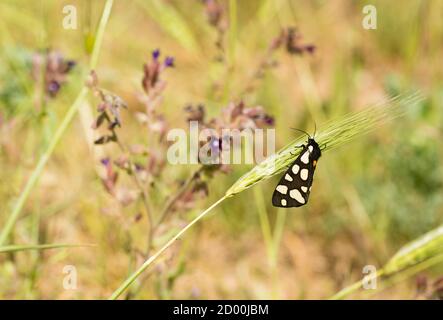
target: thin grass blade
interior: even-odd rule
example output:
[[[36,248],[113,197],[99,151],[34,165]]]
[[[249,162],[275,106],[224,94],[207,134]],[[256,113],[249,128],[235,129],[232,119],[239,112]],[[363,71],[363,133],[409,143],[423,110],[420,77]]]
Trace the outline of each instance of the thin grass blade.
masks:
[[[1,246],[0,249],[0,253],[8,253],[21,251],[36,250],[44,250],[62,248],[84,247],[92,247],[96,245],[92,244],[36,244],[32,244],[30,245],[15,245]]]

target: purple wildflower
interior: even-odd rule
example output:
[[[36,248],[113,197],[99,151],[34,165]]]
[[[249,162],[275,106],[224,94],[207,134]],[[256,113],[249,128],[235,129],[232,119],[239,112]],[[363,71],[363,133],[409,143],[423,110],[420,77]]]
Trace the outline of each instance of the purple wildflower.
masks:
[[[48,85],[48,89],[47,87],[48,92],[51,96],[55,96],[60,89],[60,85],[57,81],[53,80]]]
[[[164,65],[167,67],[174,67],[174,58],[170,56],[167,56],[164,62]]]
[[[274,118],[272,116],[266,115],[264,117],[264,121],[266,125],[271,126],[273,126],[275,122]]]
[[[211,136],[210,147],[211,151],[213,155],[218,155],[220,152],[222,148],[222,139],[213,136],[212,138]]]
[[[160,55],[160,51],[159,49],[155,49],[152,53],[152,56],[154,60],[157,60],[158,59]]]
[[[108,158],[103,158],[102,160],[101,158],[101,162],[104,166],[108,166],[110,162],[110,159]]]

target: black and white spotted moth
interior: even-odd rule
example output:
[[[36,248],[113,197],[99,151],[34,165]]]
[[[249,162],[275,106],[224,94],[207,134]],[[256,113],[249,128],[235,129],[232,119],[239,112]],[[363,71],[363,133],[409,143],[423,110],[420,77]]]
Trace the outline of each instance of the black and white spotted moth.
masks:
[[[277,186],[274,191],[272,198],[272,202],[273,206],[286,208],[291,207],[299,207],[304,205],[307,203],[310,193],[314,174],[318,159],[321,157],[321,150],[317,142],[310,135],[306,144],[301,146],[303,148],[300,154],[281,178]]]

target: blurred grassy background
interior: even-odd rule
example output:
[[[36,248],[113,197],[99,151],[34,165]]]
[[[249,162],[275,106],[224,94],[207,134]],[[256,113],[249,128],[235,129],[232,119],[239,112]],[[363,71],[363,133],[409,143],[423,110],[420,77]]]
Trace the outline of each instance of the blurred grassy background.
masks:
[[[270,196],[278,178],[260,184],[223,204],[217,211],[183,238],[152,271],[134,298],[229,298],[233,299],[266,298],[298,299],[325,298],[361,277],[364,265],[382,266],[399,247],[443,222],[441,122],[443,98],[443,70],[440,66],[443,52],[443,1],[370,1],[377,9],[377,30],[362,29],[362,9],[368,1],[308,1],[264,0],[220,1],[230,22],[224,39],[227,61],[217,62],[216,31],[208,23],[202,1],[115,1],[105,35],[97,70],[101,86],[119,95],[128,103],[129,111],[123,113],[122,138],[135,143],[144,143],[147,134],[139,129],[133,113],[142,108],[135,96],[141,89],[142,66],[155,48],[175,57],[175,66],[165,77],[168,83],[161,108],[172,127],[186,127],[183,106],[189,103],[204,103],[210,116],[218,116],[222,107],[238,98],[272,41],[285,26],[297,26],[307,42],[316,45],[315,54],[295,57],[280,51],[273,56],[279,63],[257,81],[254,90],[240,96],[249,105],[262,105],[275,119],[277,144],[280,148],[295,136],[290,126],[313,131],[313,121],[320,123],[378,101],[387,95],[420,89],[428,96],[412,113],[349,145],[325,154],[318,167],[309,206],[280,212],[271,206]],[[88,112],[83,110],[62,139],[26,205],[23,213],[15,227],[10,243],[95,243],[95,248],[71,248],[0,255],[0,298],[101,298],[109,296],[139,261],[128,258],[128,241],[143,244],[147,221],[133,223],[137,210],[131,206],[121,212],[103,188],[97,173],[96,149],[88,138]],[[5,1],[0,2],[0,227],[4,224],[11,210],[11,202],[21,191],[24,183],[84,81],[90,47],[105,1]],[[30,75],[33,53],[47,48],[57,49],[77,64],[57,98],[47,102],[42,113],[37,107],[38,88]],[[221,196],[249,167],[236,165],[228,176],[220,173],[209,183],[209,196],[186,215],[195,214]],[[284,226],[274,257],[267,251],[259,219],[260,210],[269,217],[272,227],[280,221]],[[371,297],[395,299],[415,297],[415,280],[412,278],[375,293]],[[78,30],[66,30],[62,28],[63,6],[73,3],[78,9]],[[78,290],[63,290],[64,265],[74,265],[78,272]],[[185,179],[192,170],[184,165],[165,171],[164,180]],[[443,272],[441,264],[425,272],[432,280]],[[163,193],[167,194],[178,186],[165,183]],[[363,292],[355,297],[369,297]],[[90,105],[96,105],[91,95]]]

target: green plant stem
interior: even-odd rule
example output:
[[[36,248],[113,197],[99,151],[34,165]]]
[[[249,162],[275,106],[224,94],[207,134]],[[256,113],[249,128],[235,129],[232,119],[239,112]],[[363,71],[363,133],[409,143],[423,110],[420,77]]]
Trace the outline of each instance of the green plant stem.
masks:
[[[395,282],[395,279],[401,277],[406,278],[424,269],[442,261],[443,261],[442,245],[443,241],[443,225],[430,231],[416,239],[408,243],[404,246],[377,272],[377,276],[383,275],[384,279],[391,282]],[[355,292],[361,288],[362,281],[360,281],[343,289],[329,299],[342,299]]]
[[[73,119],[77,111],[82,104],[88,92],[88,87],[83,87],[73,103],[68,110],[60,125],[57,129],[46,150],[40,158],[38,163],[31,175],[13,208],[13,209],[0,235],[0,246],[4,244],[7,240],[19,216],[28,197],[35,186],[54,150],[59,141]],[[104,34],[104,30],[109,19],[110,14],[113,2],[113,0],[107,0],[103,12],[97,33],[97,35],[92,54],[90,64],[90,68],[93,69],[96,67],[98,61],[98,57]]]
[[[15,205],[12,212],[5,225],[0,236],[0,246],[5,243],[17,220],[30,193],[36,184],[46,164],[53,152],[58,142],[66,129],[72,120],[78,108],[81,104],[86,96],[88,89],[83,87],[75,101],[68,111],[61,124],[56,131],[45,152],[40,158],[38,163],[20,196]]]
[[[229,3],[229,36],[229,62],[230,66],[233,66],[235,59],[235,54],[237,38],[237,0],[230,0]]]
[[[333,300],[341,300],[345,298],[349,295],[357,291],[361,288],[363,287],[363,279],[359,281],[358,281],[351,285],[343,289],[330,298],[328,299]],[[376,271],[376,278],[380,277],[384,274],[384,270],[383,269]]]
[[[272,267],[272,263],[271,261],[273,254],[273,247],[272,234],[271,227],[268,215],[266,209],[261,188],[257,187],[253,189],[254,191],[255,201],[259,218],[260,224],[267,253],[269,266]]]
[[[161,213],[157,222],[156,222],[154,227],[156,228],[164,221],[175,204],[180,198],[188,189],[192,184],[193,181],[199,176],[203,169],[203,166],[200,166],[195,172],[191,174],[189,178],[186,181],[181,187],[176,194],[171,197],[168,201]]]
[[[111,13],[113,2],[115,0],[107,0],[104,7],[101,19],[99,23],[96,35],[96,40],[95,40],[93,49],[90,61],[90,69],[92,70],[96,68],[98,62],[98,58],[103,40],[106,27],[107,24]]]
[[[145,208],[149,226],[148,234],[147,249],[146,255],[148,258],[152,244],[154,225],[153,217],[151,208],[149,202],[149,197],[145,187],[144,187],[142,182],[139,177],[135,166],[131,159],[128,159],[129,166],[132,173],[131,175],[133,179],[135,184],[139,190],[141,194],[142,201]],[[117,138],[117,143],[123,154],[128,153],[128,148]],[[117,137],[117,136],[113,129],[112,131],[114,136]]]
[[[190,222],[174,236],[160,249],[142,264],[137,271],[132,274],[124,281],[120,287],[113,292],[109,299],[114,300],[118,298],[142,273],[166,250],[191,227],[200,220],[208,213],[227,198],[227,196],[223,196],[195,218]]]
[[[379,270],[377,273],[377,278],[382,277],[388,282],[383,287],[387,287],[399,281],[404,280],[421,271],[429,268],[439,263],[443,262],[443,254],[441,254],[436,256],[422,262],[410,268],[404,270],[398,273],[395,273],[391,275],[387,275],[384,269]],[[360,280],[346,287],[328,299],[333,300],[339,300],[344,299],[348,296],[355,293],[362,288],[362,280]],[[373,293],[373,291],[370,292]]]
[[[259,187],[254,188],[255,202],[257,206],[257,210],[264,241],[265,243],[271,281],[272,286],[271,295],[271,299],[278,299],[278,286],[279,288],[278,279],[277,261],[278,249],[278,243],[275,238],[278,234],[274,233],[274,238],[271,229],[271,225],[266,208],[265,201],[263,197],[263,193]]]
[[[282,238],[285,225],[286,218],[287,212],[286,210],[280,208],[277,212],[277,216],[274,228],[274,232],[273,243],[275,249],[274,250],[275,254],[278,250],[277,249],[279,246]]]
[[[41,244],[39,245],[12,245],[4,246],[0,247],[0,253],[13,252],[29,250],[43,250],[60,248],[79,247],[92,247],[96,245],[90,244]]]
[[[372,290],[367,294],[373,294],[378,291],[381,291],[399,282],[407,279],[416,274],[433,266],[443,262],[443,253],[434,257],[428,259],[410,268],[406,269],[400,273],[394,274],[388,278],[384,279],[384,281],[381,285],[377,290]]]
[[[272,265],[273,289],[274,294],[273,299],[279,299],[279,281],[278,262],[278,258],[281,240],[283,235],[285,224],[287,212],[285,209],[279,208],[276,219],[273,232],[272,255],[271,259]]]

